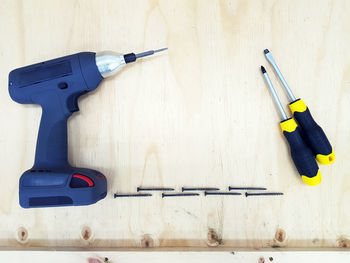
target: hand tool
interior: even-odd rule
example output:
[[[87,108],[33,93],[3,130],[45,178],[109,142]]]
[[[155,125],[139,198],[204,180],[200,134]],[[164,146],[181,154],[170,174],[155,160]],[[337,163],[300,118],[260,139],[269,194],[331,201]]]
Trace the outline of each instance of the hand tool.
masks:
[[[233,192],[211,192],[205,191],[204,194],[205,196],[210,195],[241,195],[241,193]]]
[[[149,197],[153,195],[149,193],[138,193],[136,194],[114,194],[114,198],[121,197]]]
[[[229,191],[234,190],[267,190],[266,188],[262,187],[233,187],[229,186],[228,189]]]
[[[209,187],[182,187],[182,192],[187,191],[215,191],[220,190],[219,188]]]
[[[293,118],[287,118],[280,101],[275,90],[267,73],[264,67],[261,65],[261,70],[275,102],[277,106],[282,117],[280,124],[282,131],[288,142],[290,147],[291,156],[297,169],[303,180],[307,184],[312,186],[321,183],[321,175],[317,164],[311,151],[308,146],[304,141],[301,135],[300,129],[297,124]]]
[[[132,62],[141,57],[148,56],[167,49],[161,49],[137,54],[131,53],[124,55],[108,51],[99,53],[83,52],[12,70],[9,75],[9,92],[12,99],[20,104],[39,104],[42,108],[42,114],[36,148],[34,166],[21,175],[19,186],[19,201],[21,206],[25,208],[54,206],[87,205],[95,203],[107,195],[107,184],[105,176],[96,170],[72,167],[68,162],[67,133],[67,120],[74,112],[78,111],[78,98],[82,95],[96,89],[104,78],[114,75],[128,63]]]
[[[199,193],[162,193],[162,198],[167,197],[176,197],[191,196],[199,196]]]
[[[251,196],[275,196],[284,195],[283,193],[279,192],[273,192],[265,193],[267,192],[259,193],[250,193],[246,192],[245,195],[246,197]]]
[[[159,187],[149,188],[141,187],[137,187],[137,192],[144,191],[174,191],[174,188],[163,188],[161,187],[157,188]]]
[[[299,124],[301,129],[301,133],[304,139],[311,149],[313,153],[316,157],[316,160],[322,164],[331,164],[335,159],[335,155],[331,145],[324,132],[320,126],[316,123],[311,114],[308,108],[304,102],[300,98],[296,99],[283,76],[276,63],[272,55],[267,48],[264,51],[265,56],[272,66],[283,85],[291,101],[289,105],[291,111],[295,118]]]

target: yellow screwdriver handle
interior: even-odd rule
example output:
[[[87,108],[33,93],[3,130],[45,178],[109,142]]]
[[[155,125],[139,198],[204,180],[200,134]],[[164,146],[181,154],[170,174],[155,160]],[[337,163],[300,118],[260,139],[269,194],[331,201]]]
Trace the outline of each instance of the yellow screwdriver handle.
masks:
[[[293,101],[289,106],[295,118],[300,126],[303,138],[308,145],[312,151],[318,162],[322,164],[331,164],[335,159],[335,155],[331,145],[324,132],[320,126],[316,123],[311,114],[307,106],[301,99],[296,99],[298,100]]]
[[[284,120],[280,123],[281,129],[289,144],[290,148],[291,156],[296,167],[303,180],[306,184],[311,186],[318,185],[321,181],[321,174],[318,166],[313,154],[310,149],[304,141],[301,135],[300,129],[297,124],[293,118],[288,119]]]

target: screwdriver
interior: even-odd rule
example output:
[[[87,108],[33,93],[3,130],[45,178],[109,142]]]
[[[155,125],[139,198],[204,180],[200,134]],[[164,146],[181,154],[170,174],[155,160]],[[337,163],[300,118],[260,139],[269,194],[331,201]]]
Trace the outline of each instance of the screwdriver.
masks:
[[[301,128],[301,132],[304,139],[311,149],[318,162],[322,164],[331,164],[335,159],[335,155],[331,145],[324,132],[320,126],[316,123],[311,114],[308,108],[304,102],[300,98],[296,99],[283,76],[276,63],[272,55],[267,48],[266,50],[265,48],[264,53],[267,59],[270,63],[274,69],[286,91],[291,101],[289,107],[292,113],[299,124]]]
[[[280,123],[281,129],[289,144],[292,159],[303,181],[308,185],[313,186],[319,184],[321,181],[321,174],[318,167],[317,163],[312,152],[303,139],[301,135],[300,129],[297,124],[293,118],[288,118],[284,111],[280,101],[275,90],[267,73],[264,67],[261,65],[261,70],[275,102],[278,108],[282,118],[282,120]]]

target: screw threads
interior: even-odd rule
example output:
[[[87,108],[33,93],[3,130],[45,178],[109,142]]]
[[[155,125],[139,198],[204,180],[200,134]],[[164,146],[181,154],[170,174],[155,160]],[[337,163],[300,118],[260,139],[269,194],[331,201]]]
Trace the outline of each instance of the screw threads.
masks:
[[[221,196],[226,195],[233,195],[238,196],[236,195],[241,195],[241,193],[233,192],[207,192],[206,190],[204,194],[205,196],[210,195],[223,195]]]
[[[162,198],[166,197],[170,197],[183,196],[199,196],[199,194],[197,193],[162,193]]]
[[[267,190],[267,188],[261,187],[233,187],[229,186],[228,189],[229,191],[234,190]]]
[[[174,188],[170,188],[158,187],[152,187],[154,188],[148,187],[137,187],[137,192],[144,191],[174,191]]]
[[[146,194],[139,193],[137,194],[114,194],[114,198],[121,197],[149,197],[153,195],[148,193]]]
[[[187,191],[216,191],[220,190],[219,188],[209,187],[182,187],[182,192]]]
[[[246,192],[245,195],[246,197],[251,196],[279,196],[284,194],[280,192],[261,193],[250,193]]]

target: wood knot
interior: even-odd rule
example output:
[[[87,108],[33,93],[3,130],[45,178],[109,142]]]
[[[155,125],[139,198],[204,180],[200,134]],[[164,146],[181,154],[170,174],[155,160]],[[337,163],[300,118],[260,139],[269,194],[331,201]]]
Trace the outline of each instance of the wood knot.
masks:
[[[91,231],[90,227],[86,226],[84,226],[81,231],[81,236],[83,240],[87,240],[86,241],[91,239],[92,235],[92,231]]]
[[[280,243],[284,242],[286,238],[286,234],[284,230],[282,229],[277,229],[277,230],[275,234],[275,240]]]
[[[155,247],[154,246],[154,241],[149,234],[145,234],[144,236],[143,234],[143,237],[141,241],[141,246],[145,248]]]
[[[273,257],[269,257],[269,261],[272,262],[273,261]]]
[[[218,246],[222,243],[222,239],[219,236],[213,229],[209,229],[207,237],[208,241],[207,242],[208,246],[210,246],[214,247]]]
[[[28,234],[27,230],[23,227],[20,227],[17,231],[17,237],[19,242],[24,243],[26,242],[28,238]]]
[[[338,246],[341,248],[349,248],[350,246],[350,240],[346,238],[341,236],[341,237],[338,238]]]
[[[264,263],[265,261],[264,257],[260,257],[258,261],[258,263]]]

